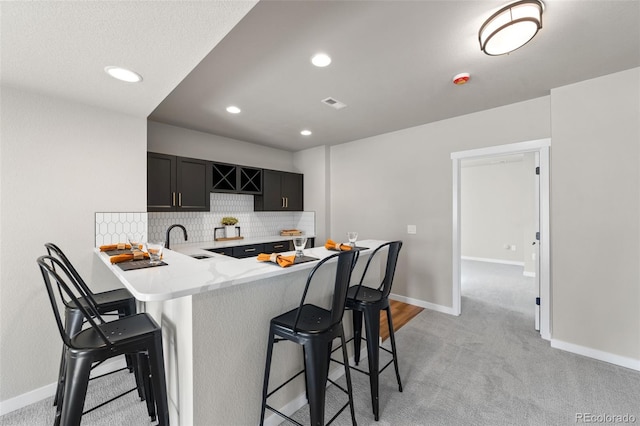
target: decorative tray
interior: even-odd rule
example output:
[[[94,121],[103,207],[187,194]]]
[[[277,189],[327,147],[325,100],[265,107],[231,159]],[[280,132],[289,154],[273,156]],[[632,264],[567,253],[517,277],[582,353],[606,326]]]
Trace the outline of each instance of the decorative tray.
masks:
[[[315,261],[319,260],[318,258],[307,256],[303,256],[299,257],[296,257],[292,266],[303,263]],[[263,262],[271,265],[278,266],[280,266],[276,263],[272,262]]]
[[[364,247],[356,246],[351,248],[352,251],[357,251],[370,249],[368,247]],[[329,249],[327,250],[334,251],[339,252],[344,250]]]
[[[114,250],[111,250],[103,252],[105,253],[109,256],[111,256],[123,254],[129,254],[133,252],[129,249],[119,249]]]
[[[157,264],[151,264],[149,259],[144,259],[142,260],[134,260],[118,263],[117,264],[122,270],[127,271],[141,269],[146,268],[150,268],[160,266],[164,266],[168,264],[162,261]]]

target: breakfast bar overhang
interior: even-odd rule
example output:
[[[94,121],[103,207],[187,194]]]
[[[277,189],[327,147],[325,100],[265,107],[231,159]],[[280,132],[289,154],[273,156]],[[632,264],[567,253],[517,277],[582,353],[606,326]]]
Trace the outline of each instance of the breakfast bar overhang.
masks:
[[[246,425],[259,423],[262,382],[270,319],[298,306],[307,276],[317,262],[303,263],[284,268],[270,262],[259,262],[256,258],[238,259],[205,251],[206,243],[176,245],[172,250],[165,250],[163,259],[168,265],[124,272],[118,265],[111,264],[108,256],[95,249],[97,255],[139,302],[141,310],[150,313],[162,327],[171,423],[175,425]],[[274,384],[302,369],[302,355],[298,345],[283,343],[276,346],[271,373]],[[291,413],[305,404],[304,380],[301,376],[275,396],[271,404]],[[312,285],[307,299],[314,303],[328,303],[332,290],[333,270],[320,268],[315,282],[328,285]],[[378,240],[361,240],[357,245],[368,248],[360,251],[360,257],[353,272],[353,279],[362,275],[364,266],[373,250],[386,242]],[[379,285],[381,276],[380,261],[376,258],[367,279],[373,288]],[[305,255],[321,259],[335,253],[322,247],[304,250]],[[343,322],[348,338],[352,333],[348,311]],[[342,367],[331,369],[330,376],[337,377],[344,373]],[[199,260],[191,256],[207,253],[208,259]]]

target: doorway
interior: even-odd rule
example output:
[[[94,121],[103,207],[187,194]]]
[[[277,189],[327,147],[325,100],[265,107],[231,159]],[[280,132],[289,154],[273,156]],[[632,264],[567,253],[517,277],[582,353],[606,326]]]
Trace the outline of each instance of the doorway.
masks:
[[[499,157],[504,161],[526,155],[530,157],[534,154],[538,175],[536,188],[534,192],[538,206],[532,218],[533,224],[529,240],[525,237],[517,242],[506,243],[500,249],[509,250],[508,255],[516,255],[516,245],[520,245],[520,249],[531,261],[534,255],[537,262],[528,262],[527,268],[530,275],[535,275],[539,282],[535,289],[539,296],[531,302],[536,304],[535,325],[540,332],[542,338],[550,340],[551,328],[550,307],[549,234],[549,156],[550,139],[532,141],[452,153],[453,171],[453,272],[452,294],[454,315],[461,315],[461,270],[462,264],[461,257],[462,253],[461,210],[461,172],[463,163],[486,163],[488,159]],[[484,238],[493,237],[486,233]]]

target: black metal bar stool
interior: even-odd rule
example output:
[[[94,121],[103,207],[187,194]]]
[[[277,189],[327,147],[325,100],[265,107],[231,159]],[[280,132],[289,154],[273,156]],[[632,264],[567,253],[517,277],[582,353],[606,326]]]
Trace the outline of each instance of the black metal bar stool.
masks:
[[[267,399],[300,374],[305,373],[307,398],[309,403],[311,424],[315,426],[324,425],[324,408],[327,382],[328,380],[348,395],[348,401],[329,422],[330,423],[348,406],[350,407],[352,423],[356,424],[352,393],[352,386],[348,362],[342,319],[345,308],[345,300],[355,256],[354,252],[347,251],[332,255],[320,261],[311,271],[307,279],[300,304],[297,308],[271,319],[264,378],[260,425],[264,425],[265,411],[268,409],[296,424],[300,424],[267,404]],[[268,394],[268,387],[273,347],[273,343],[286,340],[303,345],[304,369]],[[311,304],[305,304],[305,299],[314,274],[323,264],[337,257],[333,297],[330,310]],[[339,337],[341,341],[347,386],[346,390],[328,378],[331,348],[333,340]]]
[[[85,296],[79,298],[79,302],[86,307],[88,303],[92,303],[101,315],[114,314],[121,318],[132,315],[136,313],[136,303],[134,298],[128,290],[124,289],[116,289],[98,293],[94,293],[82,278],[63,251],[56,245],[52,243],[46,243],[45,246],[49,255],[54,257],[63,263],[66,268],[81,287]],[[70,336],[74,335],[82,329],[84,321],[81,311],[72,304],[63,296],[62,298],[65,308],[65,328]],[[65,348],[63,347],[60,364],[57,387],[54,399],[54,406],[57,405],[62,393],[64,387],[65,367]],[[133,362],[130,355],[126,355],[127,366],[132,373],[133,371]],[[145,399],[142,386],[138,386],[140,399]],[[55,271],[55,264],[52,265]]]
[[[396,346],[388,295],[389,296],[391,290],[399,253],[402,246],[402,241],[394,241],[383,244],[375,249],[368,260],[358,285],[350,287],[347,294],[346,309],[352,310],[354,335],[352,339],[354,343],[354,361],[357,366],[360,359],[361,334],[363,315],[365,326],[369,370],[365,371],[354,367],[352,369],[369,375],[373,413],[377,422],[379,418],[379,374],[393,362],[395,369],[399,390],[402,393],[402,386],[398,367]],[[372,261],[383,248],[388,248],[387,260],[384,277],[381,284],[378,288],[371,288],[363,285],[367,272]],[[379,345],[380,326],[380,312],[384,309],[386,313],[392,350],[391,351]],[[392,355],[392,359],[383,368],[379,369],[379,348]]]
[[[145,390],[148,411],[152,420],[158,419],[160,425],[169,425],[169,418],[161,330],[155,321],[147,314],[136,314],[108,322],[104,320],[82,287],[62,262],[53,256],[42,256],[36,259],[42,274],[59,332],[65,347],[65,375],[63,392],[58,401],[55,425],[76,426],[80,424],[83,413],[85,398],[92,366],[111,358],[125,354],[134,354],[133,361],[137,381],[140,381]],[[59,308],[64,299],[81,313],[89,327],[72,336],[64,326]],[[58,287],[56,292],[53,283]]]

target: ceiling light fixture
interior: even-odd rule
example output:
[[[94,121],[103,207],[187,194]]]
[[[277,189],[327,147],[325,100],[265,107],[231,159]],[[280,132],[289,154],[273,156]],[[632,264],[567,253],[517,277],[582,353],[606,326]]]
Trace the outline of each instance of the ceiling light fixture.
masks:
[[[142,81],[143,79],[141,75],[131,70],[116,66],[108,66],[104,68],[105,72],[109,74],[113,78],[126,82],[134,83]]]
[[[488,55],[495,56],[509,53],[521,47],[530,41],[542,27],[542,21],[543,3],[538,0],[522,0],[508,5],[499,10],[490,17],[481,27],[478,34],[481,50]]]
[[[327,54],[323,53],[319,53],[315,55],[311,58],[311,60],[312,64],[318,67],[325,67],[329,65],[331,63],[331,59]]]
[[[226,111],[233,114],[237,114],[241,112],[241,109],[235,106],[228,106],[226,109]]]
[[[313,133],[309,130],[307,130],[305,129],[300,132],[301,135],[305,136],[309,136]]]

